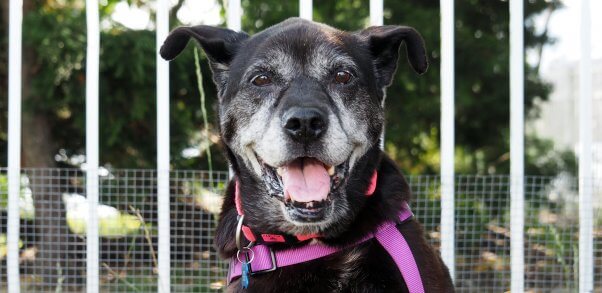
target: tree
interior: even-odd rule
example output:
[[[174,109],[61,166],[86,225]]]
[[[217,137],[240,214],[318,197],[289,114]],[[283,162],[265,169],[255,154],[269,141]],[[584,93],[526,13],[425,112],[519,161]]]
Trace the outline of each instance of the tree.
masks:
[[[508,1],[484,1],[456,2],[456,136],[459,172],[507,173],[509,103],[508,50]],[[37,112],[37,125],[48,125],[52,131],[40,131],[39,135],[26,135],[39,139],[49,135],[47,143],[24,142],[24,148],[44,146],[46,164],[50,164],[59,149],[64,149],[68,155],[83,153],[84,129],[84,79],[85,37],[83,7],[51,1],[34,2],[37,6],[32,15],[26,15],[25,37],[26,45],[35,49],[34,64],[23,67],[36,69],[29,96],[44,97],[42,102],[24,102],[24,113]],[[101,162],[116,167],[153,167],[155,157],[154,62],[154,35],[152,31],[130,31],[114,23],[101,37]],[[385,6],[385,24],[411,24],[424,35],[431,62],[430,70],[423,76],[417,76],[406,67],[402,59],[395,81],[388,92],[387,109],[387,151],[410,173],[436,173],[438,168],[439,110],[439,21],[438,1],[386,1]],[[172,160],[174,167],[206,167],[203,157],[190,159],[182,156],[182,149],[199,144],[198,131],[202,125],[191,50],[186,50],[185,55],[172,63],[171,77],[172,101]],[[314,3],[314,19],[344,29],[357,30],[366,26],[369,13],[367,1],[350,1],[318,2]],[[260,1],[244,0],[243,30],[253,33],[298,13],[298,3],[272,0]],[[535,66],[526,64],[526,112],[531,113],[534,98],[546,99],[550,87],[539,79]],[[533,22],[527,21],[525,44],[528,50],[540,48],[552,40],[545,34],[535,34]],[[525,16],[527,20],[544,11],[552,11],[559,6],[559,1],[526,1]],[[204,86],[208,92],[210,110],[214,108],[215,89],[209,78],[205,78]],[[116,0],[103,7],[103,19],[108,20]],[[6,110],[6,90],[2,90],[1,104]],[[0,74],[6,75],[6,61],[0,64]],[[5,142],[6,130],[0,130],[0,141]],[[204,76],[209,76],[206,63],[202,63]],[[215,164],[222,169],[226,166],[223,159]],[[5,145],[0,143],[0,151],[5,154]],[[134,1],[138,5],[147,5],[146,1]],[[213,111],[209,111],[210,121],[214,121]],[[172,13],[182,4],[181,0]],[[55,29],[59,23],[62,30]]]

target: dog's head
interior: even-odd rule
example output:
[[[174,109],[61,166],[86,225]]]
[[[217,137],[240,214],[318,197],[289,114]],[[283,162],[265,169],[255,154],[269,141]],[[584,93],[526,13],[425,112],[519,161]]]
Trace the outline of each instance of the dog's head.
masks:
[[[396,67],[400,45],[405,42],[409,62],[416,72],[424,73],[428,66],[422,37],[412,28],[399,26],[378,26],[355,32],[344,32],[325,25],[294,18],[271,27],[251,37],[244,33],[210,26],[180,27],[174,30],[167,38],[160,52],[165,59],[172,60],[182,51],[191,37],[198,41],[208,56],[219,96],[219,121],[222,138],[241,184],[243,208],[250,226],[266,231],[295,234],[336,233],[351,222],[362,206],[363,191],[355,189],[367,186],[356,182],[367,182],[372,174],[378,155],[378,147],[383,127],[385,88],[391,83]]]

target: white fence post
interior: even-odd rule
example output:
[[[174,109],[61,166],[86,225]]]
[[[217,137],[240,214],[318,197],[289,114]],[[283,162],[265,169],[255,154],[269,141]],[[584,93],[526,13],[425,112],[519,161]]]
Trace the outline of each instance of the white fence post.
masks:
[[[594,257],[593,246],[593,205],[592,198],[593,184],[592,159],[592,106],[592,79],[591,56],[591,21],[590,0],[581,0],[581,51],[579,73],[579,161],[579,292],[593,292]]]
[[[22,9],[23,5],[22,0],[10,0],[9,7],[9,49],[8,68],[9,72],[8,83],[8,104],[9,108],[8,113],[8,200],[7,207],[8,211],[7,228],[7,270],[8,292],[13,293],[20,292],[19,253],[20,213],[20,171],[21,167],[20,163],[21,159],[21,100],[22,90],[21,85],[22,63]]]
[[[440,28],[441,38],[441,142],[441,239],[441,252],[442,258],[449,269],[452,279],[455,279],[455,176],[454,164],[455,124],[454,118],[455,100],[455,89],[454,84],[455,80],[454,71],[455,62],[454,47],[454,0],[440,0],[441,18]]]
[[[382,26],[384,22],[383,16],[383,12],[384,8],[383,0],[370,0],[369,8],[370,16],[370,21],[369,26]],[[381,150],[384,150],[385,146],[385,139],[386,121],[382,129],[380,145]],[[384,98],[382,102],[382,106],[384,109],[385,102]]]
[[[99,8],[97,0],[86,0],[86,7],[87,41],[86,64],[86,195],[88,203],[88,219],[86,232],[87,280],[86,288],[88,293],[94,293],[99,291],[99,245],[98,208],[99,186],[98,182],[99,152],[99,61],[100,40],[99,19]]]
[[[241,4],[240,0],[228,0],[228,8],[226,12],[227,16],[227,27],[232,30],[236,31],[240,31],[241,29]]]
[[[313,18],[313,1],[311,0],[300,0],[299,3],[300,7],[299,11],[299,15],[300,17],[308,20],[312,20]]]
[[[170,6],[168,0],[159,0],[156,13],[156,43],[157,51],[156,55],[157,97],[157,180],[158,248],[158,292],[167,293],[171,291],[171,274],[170,220],[170,129],[169,77],[169,63],[162,59],[158,52],[169,32],[169,12]]]
[[[241,31],[241,4],[240,0],[228,0],[228,8],[226,11],[227,23],[227,27],[232,30],[237,31]],[[231,165],[229,168],[229,178],[232,179],[234,175]]]
[[[524,27],[523,12],[523,0],[510,0],[510,96],[510,180],[510,194],[511,206],[510,216],[511,238],[511,292],[524,292],[524,50],[523,31]]]
[[[370,5],[369,9],[370,13],[370,26],[382,26],[384,22],[383,19],[383,13],[384,7],[383,0],[370,0]]]

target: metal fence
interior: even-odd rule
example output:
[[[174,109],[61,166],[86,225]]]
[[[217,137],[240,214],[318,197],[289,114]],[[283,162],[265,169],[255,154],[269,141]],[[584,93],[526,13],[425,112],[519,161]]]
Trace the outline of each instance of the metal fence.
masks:
[[[161,292],[195,290],[194,286],[220,287],[223,267],[214,258],[209,245],[214,215],[195,206],[198,198],[193,192],[198,184],[208,190],[210,174],[202,172],[169,171],[169,65],[157,56],[157,171],[115,170],[108,173],[99,168],[98,111],[99,35],[98,0],[86,0],[87,29],[86,78],[86,174],[78,170],[38,169],[22,170],[20,165],[21,137],[21,57],[22,0],[9,0],[9,71],[8,168],[3,171],[2,208],[2,232],[0,254],[5,265],[1,272],[8,281],[8,292],[48,287],[59,288],[83,283],[88,291],[140,291],[157,290]],[[510,0],[510,144],[511,174],[506,177],[457,177],[454,173],[454,0],[441,0],[441,177],[412,177],[412,185],[416,194],[415,211],[424,222],[461,289],[468,291],[511,289],[518,293],[535,286],[545,291],[556,287],[577,288],[581,292],[592,292],[595,275],[600,279],[600,223],[594,215],[593,195],[601,189],[592,179],[591,38],[589,0],[582,0],[579,114],[579,180],[570,180],[565,190],[555,190],[556,179],[524,177],[524,91],[523,0]],[[169,29],[169,0],[157,0],[156,10],[157,48],[161,45]],[[241,30],[241,0],[228,0],[226,11],[228,28]],[[383,0],[370,0],[370,26],[383,24]],[[68,227],[70,214],[62,205],[68,201],[81,202],[74,207],[87,222],[75,221],[75,227]],[[300,0],[300,17],[312,18],[312,0]],[[116,231],[107,228],[105,214],[115,216],[123,226]],[[28,220],[18,211],[28,203],[35,208]],[[215,173],[216,183],[225,181],[226,173]],[[82,238],[83,230],[89,237]]]
[[[19,242],[20,279],[22,292],[63,291],[84,291],[86,287],[86,227],[88,215],[84,172],[78,169],[40,169],[24,169],[21,176],[20,207],[21,232]],[[99,251],[99,287],[101,292],[149,292],[158,290],[157,174],[155,170],[101,170],[99,181],[98,231],[100,236]],[[503,292],[509,290],[511,275],[510,250],[510,176],[463,175],[455,177],[455,241],[456,285],[459,292]],[[525,290],[533,292],[572,292],[578,289],[578,183],[574,178],[562,177],[525,177],[525,230],[524,234]],[[175,292],[218,292],[224,287],[227,263],[218,259],[212,244],[216,220],[221,201],[221,193],[228,179],[228,172],[215,172],[178,170],[170,173],[171,290]],[[436,249],[440,249],[441,181],[440,176],[408,176],[413,194],[412,209],[425,227],[430,242]],[[7,192],[6,169],[0,169],[0,292],[6,289],[6,220]],[[595,290],[602,293],[602,210],[597,206],[595,221]],[[594,194],[602,196],[602,187],[598,182],[594,187]]]

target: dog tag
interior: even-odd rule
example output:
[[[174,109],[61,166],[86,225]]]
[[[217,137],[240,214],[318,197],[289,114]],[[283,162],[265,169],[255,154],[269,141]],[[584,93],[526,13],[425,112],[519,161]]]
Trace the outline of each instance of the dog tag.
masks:
[[[248,246],[237,251],[236,257],[241,264],[241,285],[243,289],[248,288],[250,280],[249,277],[251,268],[250,267],[251,263],[254,258],[254,253],[250,247],[252,243]],[[241,260],[241,256],[243,257]]]
[[[249,277],[250,263],[246,262],[243,262],[242,264],[241,271],[242,269],[241,282],[242,288],[244,289],[248,288],[249,284]]]

